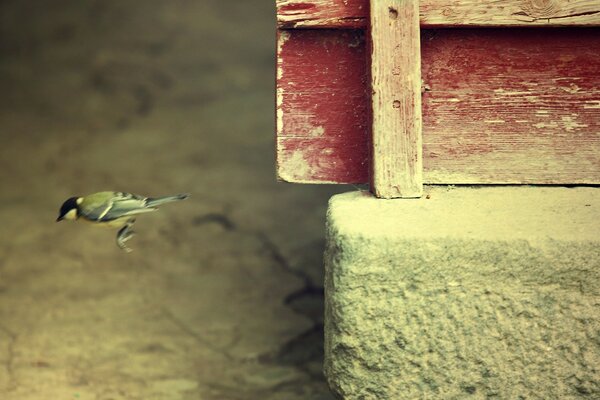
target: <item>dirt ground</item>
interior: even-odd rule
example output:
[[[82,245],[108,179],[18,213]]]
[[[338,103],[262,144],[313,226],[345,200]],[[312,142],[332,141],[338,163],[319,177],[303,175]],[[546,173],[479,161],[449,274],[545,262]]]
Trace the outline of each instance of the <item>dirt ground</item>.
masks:
[[[274,169],[274,76],[275,20],[273,0],[222,1],[218,0],[63,0],[50,2],[1,0],[0,9],[0,219],[0,398],[4,400],[122,400],[331,399],[322,376],[322,251],[327,198],[349,188],[276,184]],[[114,230],[97,229],[82,223],[54,223],[60,204],[68,197],[102,190],[120,190],[149,195],[190,192],[191,198],[139,219],[129,255],[116,247]]]

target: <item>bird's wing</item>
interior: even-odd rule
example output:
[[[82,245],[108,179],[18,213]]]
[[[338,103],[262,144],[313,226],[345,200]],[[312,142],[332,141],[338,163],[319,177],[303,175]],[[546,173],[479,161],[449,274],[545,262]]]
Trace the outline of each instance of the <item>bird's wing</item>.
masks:
[[[106,198],[99,204],[90,204],[90,207],[85,210],[85,215],[88,219],[100,222],[105,222],[126,216],[155,211],[157,209],[155,208],[148,207],[146,198],[131,194],[119,192],[115,192],[113,196]]]

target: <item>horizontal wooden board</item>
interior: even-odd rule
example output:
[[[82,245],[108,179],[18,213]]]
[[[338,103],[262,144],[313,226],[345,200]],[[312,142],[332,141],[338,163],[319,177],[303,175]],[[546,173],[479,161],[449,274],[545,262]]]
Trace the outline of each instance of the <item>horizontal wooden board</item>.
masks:
[[[421,26],[425,28],[438,27],[483,26],[493,27],[511,26],[600,26],[600,2],[595,0],[420,0],[420,16]],[[368,18],[369,0],[277,0],[277,11],[278,25],[282,28],[354,28],[366,26]]]
[[[425,183],[526,183],[539,184],[600,183],[600,28],[566,29],[551,30],[519,29],[453,29],[423,30],[421,37],[423,93],[423,162]],[[292,182],[319,183],[368,183],[370,133],[368,83],[364,33],[360,30],[292,30],[279,32],[278,51],[277,117],[278,171],[280,179]]]

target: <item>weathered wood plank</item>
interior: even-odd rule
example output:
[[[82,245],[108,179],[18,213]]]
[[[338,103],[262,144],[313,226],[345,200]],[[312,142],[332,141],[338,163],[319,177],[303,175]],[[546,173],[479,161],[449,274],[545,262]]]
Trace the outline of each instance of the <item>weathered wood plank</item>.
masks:
[[[421,35],[423,93],[423,162],[425,183],[479,183],[600,184],[600,28],[568,29],[555,30],[503,29],[474,30],[470,29],[422,30]],[[363,32],[355,30],[293,30],[282,33],[279,40],[278,65],[278,168],[280,179],[295,182],[368,183],[370,130],[367,67]]]
[[[298,0],[276,0],[278,26],[281,28],[347,28],[366,27],[369,8],[369,0]]]
[[[420,0],[420,22],[422,28],[443,27],[482,26],[494,27],[507,26],[600,26],[600,2],[595,0],[451,0]],[[366,27],[368,20],[369,0],[277,0],[277,11],[278,25],[282,28],[353,28]]]
[[[370,53],[372,100],[372,116],[371,189],[377,197],[388,198],[401,198],[420,197],[423,191],[422,174],[421,68],[420,31],[418,12],[419,0],[371,0],[370,19]]]
[[[278,38],[277,80],[277,126],[278,144],[277,159],[279,180],[295,182],[339,182],[367,182],[367,163],[370,140],[367,134],[370,130],[368,119],[369,108],[366,72],[366,59],[364,34],[358,31],[306,30],[299,35],[294,31],[279,31]]]

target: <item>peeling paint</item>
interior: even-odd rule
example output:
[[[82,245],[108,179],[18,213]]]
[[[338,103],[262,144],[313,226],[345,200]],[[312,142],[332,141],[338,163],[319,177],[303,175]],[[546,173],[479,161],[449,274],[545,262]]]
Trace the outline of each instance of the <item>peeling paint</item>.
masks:
[[[558,123],[556,121],[552,121],[550,122],[540,122],[536,124],[533,125],[534,127],[539,129],[548,128],[556,128],[558,127]]]
[[[277,55],[281,54],[283,47],[290,37],[290,33],[286,31],[279,31],[278,33],[277,48]],[[282,60],[278,59],[277,66],[277,78],[278,80],[282,78],[283,74],[283,64]]]
[[[323,136],[325,132],[325,130],[323,126],[318,126],[316,127],[315,127],[309,131],[309,136],[316,137]]]
[[[362,41],[360,37],[356,37],[355,40],[351,41],[348,43],[348,47],[354,48],[359,46],[363,44],[363,39]]]
[[[564,127],[566,131],[570,132],[575,130],[579,130],[579,128],[584,128],[589,126],[586,124],[581,124],[576,121],[573,117],[567,116],[563,116],[561,119],[563,127]]]
[[[277,101],[276,110],[276,129],[279,135],[283,132],[283,120],[284,116],[283,105],[284,90],[282,88],[278,87],[276,92],[277,94],[277,98],[276,103]]]
[[[539,129],[550,128],[563,128],[565,131],[570,132],[584,128],[588,127],[590,125],[579,123],[576,119],[576,117],[570,116],[562,116],[560,121],[542,122],[537,123],[532,126]]]
[[[494,92],[496,94],[506,96],[517,96],[528,95],[532,93],[529,91],[507,91],[501,88],[499,89],[495,89]]]
[[[290,182],[296,182],[304,177],[312,176],[312,170],[308,161],[304,158],[302,150],[296,150],[283,161],[283,165],[280,165],[279,171],[279,176],[282,180]]]
[[[586,109],[600,109],[600,100],[593,100],[591,101],[587,101],[583,104],[583,108]]]
[[[561,87],[562,90],[568,93],[574,94],[580,91],[581,89],[580,87],[575,84],[572,83],[570,86],[566,87]]]
[[[561,81],[562,81],[581,80],[583,78],[579,77],[558,77],[560,78],[555,78],[551,80],[557,83]]]
[[[283,77],[283,62],[278,56],[277,63],[277,72],[276,70],[278,84],[276,90],[276,131],[280,134],[283,130],[283,123],[284,113],[283,109],[284,95],[284,91],[283,86],[278,83]],[[281,54],[283,47],[290,37],[290,33],[285,31],[279,31],[277,38],[277,55]]]

